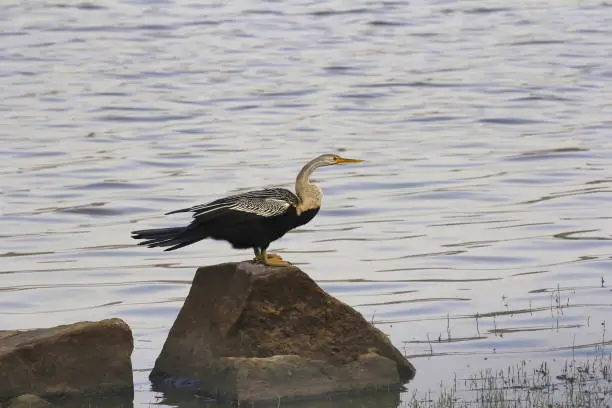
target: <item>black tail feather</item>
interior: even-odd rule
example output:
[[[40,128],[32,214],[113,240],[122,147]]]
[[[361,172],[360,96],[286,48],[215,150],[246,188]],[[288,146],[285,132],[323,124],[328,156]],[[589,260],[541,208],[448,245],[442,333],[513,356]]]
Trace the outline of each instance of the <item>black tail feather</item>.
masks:
[[[165,213],[165,215],[178,214],[176,213],[188,212],[193,210],[190,208],[182,208],[184,209],[175,210]]]
[[[174,236],[184,231],[186,227],[174,227],[170,228],[166,228],[152,229],[132,231],[132,237],[136,239],[150,239]]]
[[[132,231],[132,238],[145,241],[140,242],[138,245],[144,245],[150,248],[155,247],[171,247],[164,250],[167,251],[171,251],[191,244],[205,238],[205,236],[195,234],[186,227],[174,227],[170,228],[166,228]]]

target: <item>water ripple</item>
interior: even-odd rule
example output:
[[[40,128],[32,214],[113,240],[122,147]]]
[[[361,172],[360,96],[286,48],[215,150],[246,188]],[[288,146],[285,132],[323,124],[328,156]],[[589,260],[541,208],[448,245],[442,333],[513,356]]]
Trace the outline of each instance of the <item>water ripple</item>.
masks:
[[[273,243],[271,248],[299,266],[326,289],[373,321],[418,367],[413,388],[435,389],[456,364],[478,369],[519,357],[580,356],[610,343],[600,324],[610,316],[610,221],[612,144],[610,140],[610,12],[604,3],[506,4],[488,0],[475,4],[459,1],[270,3],[163,1],[1,1],[0,134],[6,146],[0,152],[0,208],[2,220],[0,327],[21,329],[117,316],[125,318],[135,333],[134,372],[139,389],[134,404],[159,403],[146,377],[187,292],[196,266],[252,258],[252,251],[238,251],[214,240],[170,253],[135,246],[129,232],[134,229],[180,225],[190,217],[163,217],[165,211],[216,199],[222,195],[265,186],[292,187],[300,166],[314,155],[331,151],[368,160],[363,166],[318,169],[313,180],[325,191],[321,213],[309,224]]]

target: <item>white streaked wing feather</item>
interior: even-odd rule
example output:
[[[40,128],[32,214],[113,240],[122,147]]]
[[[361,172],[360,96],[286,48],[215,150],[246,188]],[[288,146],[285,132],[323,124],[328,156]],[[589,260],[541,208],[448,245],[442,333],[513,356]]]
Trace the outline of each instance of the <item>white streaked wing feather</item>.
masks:
[[[230,208],[232,210],[245,212],[254,214],[265,217],[271,217],[283,214],[291,205],[289,202],[283,200],[272,198],[248,198],[241,200],[234,206]]]
[[[224,210],[239,211],[255,214],[266,217],[270,217],[282,214],[291,206],[295,206],[299,203],[297,196],[288,190],[280,188],[274,188],[247,192],[234,195],[220,199],[204,204],[192,207],[188,210],[195,212],[194,217],[202,217],[208,214],[213,214]]]

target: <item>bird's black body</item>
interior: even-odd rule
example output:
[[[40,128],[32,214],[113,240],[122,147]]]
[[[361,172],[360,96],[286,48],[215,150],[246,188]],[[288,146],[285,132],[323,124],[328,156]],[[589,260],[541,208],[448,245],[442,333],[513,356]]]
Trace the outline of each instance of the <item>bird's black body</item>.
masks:
[[[231,221],[222,225],[211,234],[211,238],[228,241],[235,249],[260,248],[267,248],[271,242],[276,241],[291,230],[307,223],[312,220],[319,210],[319,208],[308,210],[297,216],[296,207],[290,207],[283,215],[267,218],[263,218],[255,216],[250,216],[243,220],[233,223]]]
[[[233,196],[211,202],[207,204],[175,211],[169,213],[194,212],[194,220],[186,227],[167,228],[133,231],[133,238],[145,240],[139,244],[151,247],[168,247],[166,251],[174,250],[207,238],[228,241],[234,248],[241,249],[253,248],[262,250],[268,248],[270,243],[280,238],[289,231],[311,221],[319,211],[318,207],[304,211],[299,214],[297,208],[298,198],[288,190],[280,189],[266,189]],[[272,203],[274,208],[267,208],[262,205],[253,211],[245,211],[252,202],[263,202]],[[279,200],[284,200],[284,204],[277,205]]]

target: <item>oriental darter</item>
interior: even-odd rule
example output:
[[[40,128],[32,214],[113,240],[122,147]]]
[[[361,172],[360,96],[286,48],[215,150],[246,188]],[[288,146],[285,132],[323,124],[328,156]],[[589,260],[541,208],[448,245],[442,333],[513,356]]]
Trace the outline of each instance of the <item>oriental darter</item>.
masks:
[[[333,154],[324,154],[308,162],[301,170],[296,179],[295,188],[297,194],[282,188],[270,188],[233,195],[204,204],[169,212],[165,215],[186,212],[193,212],[193,220],[188,226],[133,231],[132,239],[144,240],[138,244],[150,247],[169,247],[164,251],[171,251],[207,238],[227,241],[236,249],[252,248],[255,253],[255,261],[268,265],[289,265],[279,255],[266,253],[270,243],[280,238],[289,231],[307,223],[315,217],[321,207],[322,189],[311,183],[309,179],[314,170],[320,167],[346,163],[358,163],[364,160],[343,158]]]

